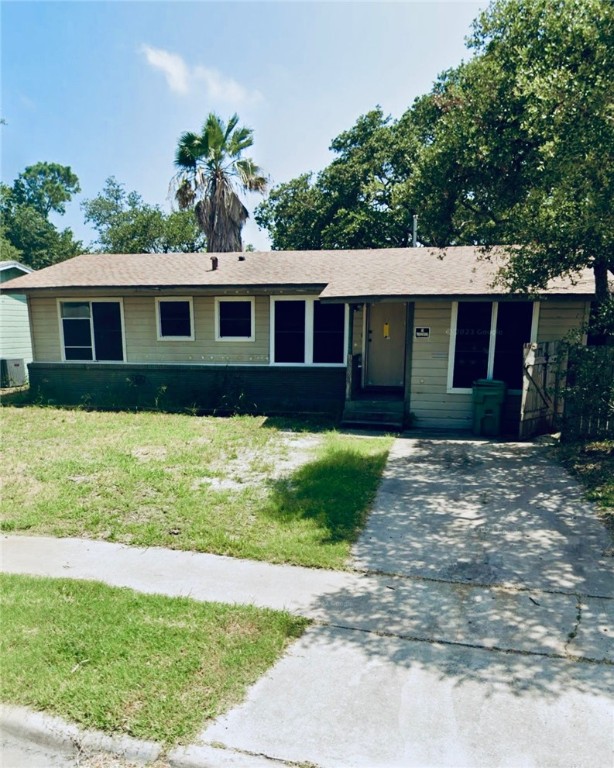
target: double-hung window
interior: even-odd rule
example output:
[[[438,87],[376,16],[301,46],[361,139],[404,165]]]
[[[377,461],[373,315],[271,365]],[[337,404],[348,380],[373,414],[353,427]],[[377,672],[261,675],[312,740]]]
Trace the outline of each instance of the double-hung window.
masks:
[[[347,332],[346,307],[342,304],[323,304],[315,298],[274,297],[271,303],[271,361],[275,364],[317,364],[342,365],[345,361],[345,351],[347,344]]]
[[[230,298],[215,298],[215,335],[216,341],[255,341],[255,331],[254,298],[232,297]]]
[[[192,299],[179,297],[156,298],[157,341],[194,341],[194,323]]]
[[[523,345],[533,340],[539,307],[537,303],[520,301],[506,302],[490,302],[468,301],[453,303],[449,361],[448,390],[452,392],[469,392],[476,379],[495,379],[505,381],[510,390],[522,389]]]
[[[67,361],[124,361],[122,308],[120,300],[94,300],[70,301],[60,300],[58,304],[60,323],[63,359]]]

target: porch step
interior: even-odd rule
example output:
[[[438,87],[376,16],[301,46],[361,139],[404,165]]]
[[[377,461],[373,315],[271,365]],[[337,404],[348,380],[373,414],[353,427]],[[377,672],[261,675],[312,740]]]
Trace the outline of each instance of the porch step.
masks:
[[[346,401],[342,418],[342,426],[358,427],[387,428],[395,430],[401,430],[403,426],[403,401],[362,400]]]

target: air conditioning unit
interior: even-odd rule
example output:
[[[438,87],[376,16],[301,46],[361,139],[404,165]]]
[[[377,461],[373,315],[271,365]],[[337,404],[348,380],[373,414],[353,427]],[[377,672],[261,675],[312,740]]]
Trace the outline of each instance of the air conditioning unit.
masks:
[[[12,387],[25,385],[26,381],[26,375],[24,361],[23,359],[0,359],[0,387]]]

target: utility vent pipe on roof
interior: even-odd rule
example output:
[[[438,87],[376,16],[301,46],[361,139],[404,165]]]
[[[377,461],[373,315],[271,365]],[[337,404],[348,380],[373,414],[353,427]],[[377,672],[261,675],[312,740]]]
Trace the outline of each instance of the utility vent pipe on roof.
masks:
[[[210,256],[211,263],[211,267],[212,271],[213,271],[217,270],[219,261],[217,256],[213,256],[211,258]]]

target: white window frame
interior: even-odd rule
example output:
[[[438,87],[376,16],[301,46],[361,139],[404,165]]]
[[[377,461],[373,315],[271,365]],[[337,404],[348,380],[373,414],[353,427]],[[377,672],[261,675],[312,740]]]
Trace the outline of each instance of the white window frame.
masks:
[[[314,302],[321,299],[316,295],[303,296],[289,295],[270,296],[270,346],[269,355],[270,365],[275,366],[306,367],[332,367],[343,368],[347,366],[347,350],[349,335],[349,304],[344,304],[344,330],[343,353],[343,362],[337,363],[313,363],[314,322]],[[274,358],[275,346],[275,305],[276,301],[300,301],[305,302],[305,337],[304,362],[295,363],[285,362],[275,362]]]
[[[457,328],[459,301],[452,301],[448,362],[447,389],[447,394],[472,394],[472,388],[453,387]],[[499,301],[492,301],[489,346],[486,379],[493,379],[494,361],[496,342],[496,333],[492,331],[497,327]],[[539,321],[540,301],[533,301],[530,341],[532,343],[536,342]],[[513,394],[520,393],[522,390],[508,390]],[[466,301],[472,301],[469,297]]]
[[[193,297],[179,296],[166,296],[164,297],[156,297],[155,301],[156,311],[156,333],[157,341],[162,342],[195,341],[194,313],[193,306]],[[161,332],[161,326],[160,303],[181,302],[187,302],[189,306],[190,326],[190,335],[178,336],[163,336]]]
[[[221,296],[215,298],[215,311],[214,315],[215,333],[215,342],[255,342],[255,297],[251,296],[247,296],[227,297]],[[251,308],[251,336],[239,336],[233,337],[220,335],[220,304],[224,302],[250,302]]]
[[[78,363],[76,364],[91,363],[106,364],[125,363],[127,359],[126,354],[126,345],[123,297],[107,297],[103,298],[93,297],[63,297],[56,300],[59,329],[61,360],[69,364]],[[122,334],[122,360],[112,361],[98,361],[96,358],[95,337],[94,333],[93,314],[91,307],[92,302],[96,303],[109,302],[119,303],[120,307],[121,330]],[[86,303],[90,305],[90,332],[92,344],[92,360],[66,360],[63,324],[62,307],[62,303]]]

